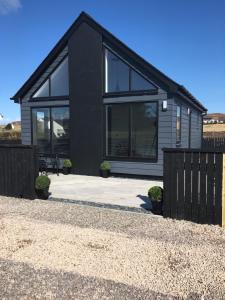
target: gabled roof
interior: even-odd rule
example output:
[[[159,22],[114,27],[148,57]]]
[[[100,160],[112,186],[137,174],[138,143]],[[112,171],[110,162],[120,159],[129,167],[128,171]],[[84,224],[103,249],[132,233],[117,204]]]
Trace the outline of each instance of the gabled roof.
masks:
[[[191,102],[201,110],[206,112],[207,110],[187,89],[183,86],[179,84],[167,76],[137,54],[109,32],[83,11],[68,30],[58,42],[48,55],[30,77],[11,99],[18,103],[28,91],[35,83],[49,65],[53,62],[56,57],[63,49],[67,44],[69,39],[73,33],[79,26],[82,22],[86,22],[90,26],[97,31],[110,43],[114,45],[129,57],[134,61],[145,69],[154,76],[164,83],[168,88],[171,93],[175,93],[182,97]]]

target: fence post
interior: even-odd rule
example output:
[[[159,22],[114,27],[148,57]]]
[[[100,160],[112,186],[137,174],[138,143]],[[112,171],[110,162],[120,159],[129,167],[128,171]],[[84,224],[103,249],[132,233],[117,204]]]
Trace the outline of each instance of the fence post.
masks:
[[[223,159],[222,174],[222,227],[225,227],[225,153],[223,153]]]

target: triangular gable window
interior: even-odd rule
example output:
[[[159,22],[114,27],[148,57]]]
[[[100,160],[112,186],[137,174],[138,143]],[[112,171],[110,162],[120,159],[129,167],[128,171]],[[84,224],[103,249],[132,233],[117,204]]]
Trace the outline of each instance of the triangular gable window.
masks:
[[[68,67],[68,58],[67,56],[53,72],[49,77],[45,83],[38,89],[32,97],[34,98],[49,97],[62,96],[66,96],[69,94],[69,90]]]
[[[37,90],[33,96],[33,98],[45,97],[49,97],[49,80],[48,80],[43,84],[42,84],[40,88]]]
[[[57,96],[68,95],[69,93],[68,74],[68,56],[57,68],[52,74],[50,77],[51,83],[51,96]]]
[[[145,90],[151,90],[157,88],[154,85],[145,79],[135,71],[133,70],[131,70],[131,89],[132,91]]]
[[[158,89],[155,85],[146,79],[136,71],[124,61],[116,55],[106,48],[105,49],[105,92],[108,93],[129,92],[138,91],[146,91]]]

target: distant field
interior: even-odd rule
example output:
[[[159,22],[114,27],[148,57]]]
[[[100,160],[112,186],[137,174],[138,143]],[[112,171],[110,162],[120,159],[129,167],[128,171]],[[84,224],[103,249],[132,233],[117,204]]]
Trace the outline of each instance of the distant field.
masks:
[[[225,124],[208,124],[203,126],[203,136],[206,137],[225,137]]]

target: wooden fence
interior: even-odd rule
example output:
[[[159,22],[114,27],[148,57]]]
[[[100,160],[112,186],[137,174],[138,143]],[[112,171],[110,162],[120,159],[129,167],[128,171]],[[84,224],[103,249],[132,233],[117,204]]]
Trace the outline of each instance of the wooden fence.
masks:
[[[31,199],[35,199],[35,179],[38,175],[38,155],[37,150],[35,146],[15,145],[0,145],[0,195],[18,197]]]
[[[221,151],[225,152],[225,137],[214,137],[216,138],[210,137],[204,137],[202,140],[202,148],[205,150],[212,150]]]
[[[221,152],[187,149],[164,149],[164,196],[163,213],[164,217],[168,217],[188,220],[199,223],[218,224],[225,227],[225,197],[224,193],[225,183],[225,155]]]
[[[14,144],[19,145],[22,143],[21,140],[8,140],[0,139],[0,145],[16,145]]]

